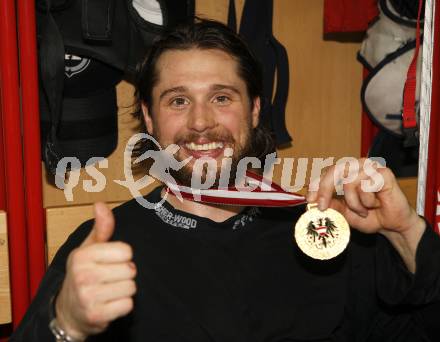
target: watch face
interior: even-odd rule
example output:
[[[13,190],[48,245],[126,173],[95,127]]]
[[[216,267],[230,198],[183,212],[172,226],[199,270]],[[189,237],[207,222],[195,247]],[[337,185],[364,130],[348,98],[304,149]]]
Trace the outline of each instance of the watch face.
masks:
[[[308,207],[308,210],[300,217],[295,226],[295,232],[294,234],[296,242],[300,249],[307,255],[315,259],[326,260],[336,257],[345,250],[350,238],[350,229],[348,224],[343,215],[333,209],[329,209],[321,211],[315,207]]]
[[[67,335],[65,331],[59,327],[58,323],[56,318],[54,318],[50,321],[49,326],[49,328],[54,336],[57,342],[79,342],[79,341]]]

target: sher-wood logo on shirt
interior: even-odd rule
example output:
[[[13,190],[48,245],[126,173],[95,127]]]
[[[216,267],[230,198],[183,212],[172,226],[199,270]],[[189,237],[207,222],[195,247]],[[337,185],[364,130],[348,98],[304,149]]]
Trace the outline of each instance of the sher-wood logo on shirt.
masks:
[[[198,223],[196,219],[173,213],[164,207],[164,206],[161,205],[154,209],[159,218],[165,223],[172,225],[172,226],[187,229],[191,229],[196,228],[197,224]]]
[[[196,219],[172,212],[163,206],[164,205],[159,205],[154,209],[157,216],[165,223],[175,227],[187,229],[193,229],[197,227],[198,222]],[[243,214],[243,215],[232,223],[232,229],[234,230],[243,227],[247,224],[254,221],[255,218],[260,214],[260,210],[256,207],[252,207]]]

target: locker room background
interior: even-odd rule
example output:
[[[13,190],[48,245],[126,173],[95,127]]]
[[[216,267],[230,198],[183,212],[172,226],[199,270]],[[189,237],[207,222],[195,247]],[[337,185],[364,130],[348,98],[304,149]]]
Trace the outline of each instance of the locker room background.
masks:
[[[290,147],[279,150],[279,157],[319,157],[326,158],[330,156],[336,160],[344,156],[361,157],[361,104],[359,95],[362,79],[362,66],[355,58],[360,46],[362,37],[345,36],[338,37],[339,41],[327,39],[323,34],[323,0],[275,0],[274,4],[273,29],[275,37],[286,47],[289,56],[290,76],[290,86],[286,114],[286,124],[293,141]],[[123,152],[128,138],[135,133],[136,123],[131,116],[133,97],[133,88],[126,80],[117,85],[119,138],[117,148],[108,159],[108,169],[100,169],[108,181],[104,191],[97,193],[87,193],[81,188],[82,180],[92,179],[82,169],[79,184],[73,191],[74,202],[66,201],[63,192],[55,187],[48,179],[44,165],[42,170],[43,205],[46,219],[47,243],[47,253],[49,261],[70,232],[82,222],[92,216],[92,202],[105,201],[111,206],[132,198],[128,190],[112,181],[123,178]],[[3,210],[0,214],[0,323],[6,332],[11,321],[8,257],[8,239],[6,233],[6,214]],[[196,15],[227,22],[228,0],[196,0]],[[411,203],[415,206],[417,178],[399,180]],[[245,0],[236,0],[238,21]],[[282,170],[278,166],[275,170],[275,180],[279,180]]]

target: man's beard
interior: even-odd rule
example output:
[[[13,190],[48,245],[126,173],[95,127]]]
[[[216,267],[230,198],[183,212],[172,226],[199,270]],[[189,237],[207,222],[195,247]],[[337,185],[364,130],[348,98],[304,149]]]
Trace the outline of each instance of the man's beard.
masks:
[[[184,165],[180,170],[174,170],[170,169],[170,175],[175,179],[178,184],[190,187],[194,185],[192,182],[193,178],[200,180],[199,184],[213,184],[209,187],[213,188],[221,186],[231,186],[235,183],[237,175],[237,167],[240,160],[244,157],[248,156],[251,150],[252,134],[252,129],[249,123],[245,137],[244,142],[241,146],[236,142],[230,134],[222,135],[211,133],[200,135],[194,133],[177,141],[196,141],[197,138],[204,137],[211,141],[221,141],[233,148],[233,153],[231,157],[231,162],[230,171],[225,183],[222,178],[222,184],[220,184],[220,176],[222,173],[222,159],[220,159],[215,172],[215,178],[214,182],[208,172],[208,167],[207,163],[204,164],[200,174],[196,174],[193,171],[193,166]],[[228,170],[223,170],[224,172]]]

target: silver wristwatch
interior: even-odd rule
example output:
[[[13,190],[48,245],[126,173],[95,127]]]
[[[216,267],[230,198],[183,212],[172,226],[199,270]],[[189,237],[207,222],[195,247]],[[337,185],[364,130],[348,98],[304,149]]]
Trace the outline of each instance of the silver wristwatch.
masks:
[[[49,324],[49,328],[54,336],[55,336],[57,342],[83,342],[83,340],[80,340],[72,337],[67,334],[65,330],[60,327],[55,314],[56,310],[55,309],[55,305],[56,295],[51,298],[49,306],[49,318],[50,322]]]
[[[51,331],[55,337],[57,342],[83,342],[70,336],[61,328],[59,327],[58,322],[56,318],[54,318],[49,322],[49,327]]]

